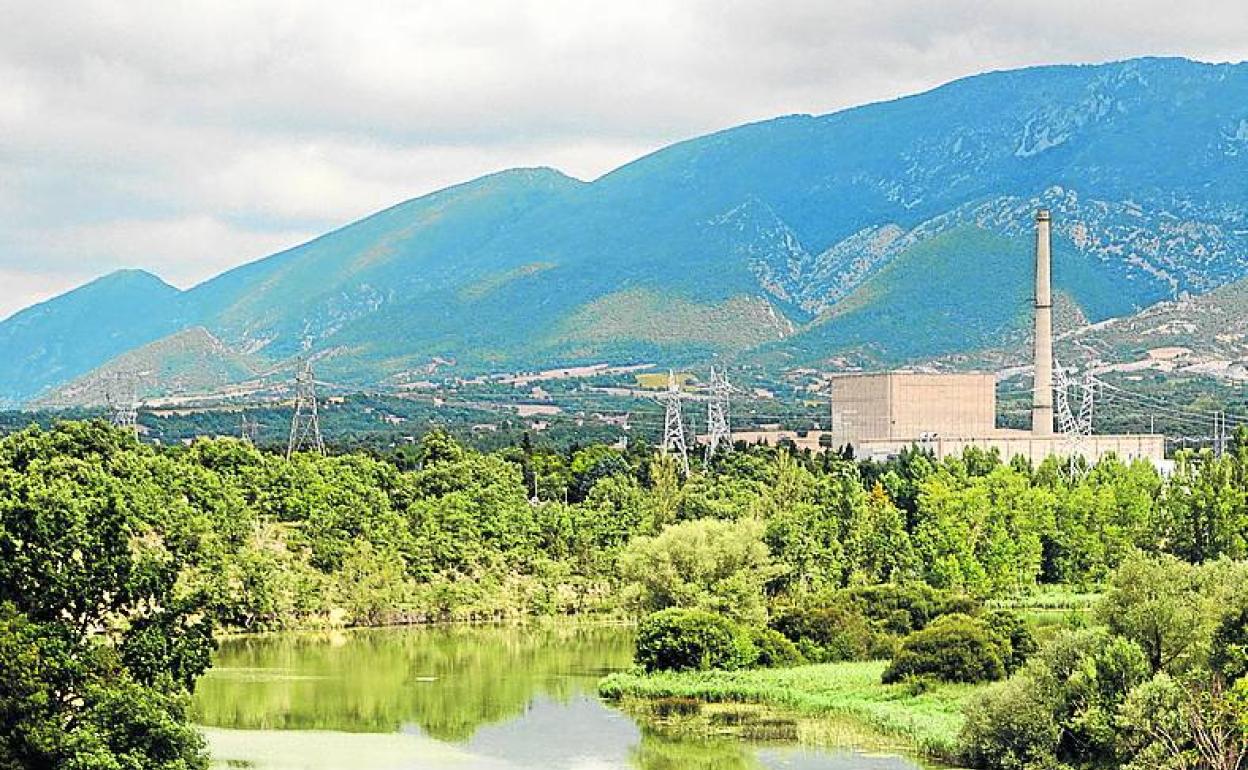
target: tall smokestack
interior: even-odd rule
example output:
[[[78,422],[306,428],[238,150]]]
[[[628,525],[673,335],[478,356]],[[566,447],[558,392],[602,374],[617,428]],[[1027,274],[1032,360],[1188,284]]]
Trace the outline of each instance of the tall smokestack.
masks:
[[[1053,434],[1053,400],[1052,377],[1053,356],[1052,347],[1052,307],[1050,282],[1051,262],[1050,231],[1050,212],[1046,209],[1039,209],[1036,213],[1036,248],[1034,381],[1032,416],[1032,433],[1036,436],[1049,436]]]

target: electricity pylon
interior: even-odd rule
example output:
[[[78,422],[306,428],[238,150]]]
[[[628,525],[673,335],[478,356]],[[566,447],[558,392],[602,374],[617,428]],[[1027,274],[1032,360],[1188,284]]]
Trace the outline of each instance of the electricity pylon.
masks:
[[[1096,385],[1097,381],[1090,370],[1085,373],[1081,383],[1076,384],[1060,364],[1055,367],[1055,391],[1059,432],[1063,435],[1073,472],[1075,455],[1081,453],[1084,439],[1092,434]],[[1075,413],[1071,400],[1072,391],[1077,389],[1081,391],[1078,413]]]
[[[118,371],[110,374],[105,381],[106,399],[109,412],[109,421],[114,426],[130,432],[137,438],[138,434],[137,416],[138,408],[137,388],[138,390],[137,373],[130,371]]]
[[[678,386],[673,372],[669,369],[669,377],[667,390],[655,397],[665,408],[664,433],[661,448],[662,455],[676,453],[681,469],[687,478],[690,472],[688,453],[682,410],[682,405],[685,395]]]
[[[249,418],[244,411],[241,416],[240,435],[241,440],[246,443],[253,446],[256,444],[258,433],[258,421]]]
[[[295,401],[286,455],[288,459],[296,452],[308,448],[323,455],[325,451],[320,428],[314,374],[310,361],[305,360],[295,379]]]
[[[1222,457],[1226,450],[1228,444],[1226,422],[1226,414],[1222,411],[1214,412],[1213,449],[1215,457]]]
[[[711,366],[709,385],[709,394],[707,412],[707,423],[708,443],[705,455],[705,463],[708,467],[717,451],[723,448],[726,452],[732,449],[732,437],[730,423],[730,400],[732,389],[728,381],[726,372],[718,372]]]

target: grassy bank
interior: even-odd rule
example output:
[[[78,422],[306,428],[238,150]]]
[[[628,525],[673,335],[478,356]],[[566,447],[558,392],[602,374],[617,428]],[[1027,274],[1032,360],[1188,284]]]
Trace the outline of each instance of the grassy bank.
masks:
[[[691,699],[711,703],[735,702],[765,704],[834,721],[855,720],[874,731],[897,740],[900,746],[941,759],[953,759],[957,735],[962,725],[962,707],[967,699],[983,686],[935,684],[922,688],[905,685],[881,685],[880,679],[887,662],[881,661],[809,665],[790,668],[725,671],[641,674],[631,672],[610,674],[598,683],[600,696],[617,700]]]

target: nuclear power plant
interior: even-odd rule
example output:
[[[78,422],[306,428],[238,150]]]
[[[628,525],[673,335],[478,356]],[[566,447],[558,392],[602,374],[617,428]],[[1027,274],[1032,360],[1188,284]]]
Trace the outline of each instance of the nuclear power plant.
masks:
[[[1163,465],[1165,440],[1161,435],[1098,435],[1085,431],[1055,430],[1053,375],[1050,212],[1041,208],[1036,215],[1034,322],[1034,378],[1030,431],[996,427],[996,377],[990,373],[921,373],[900,371],[833,375],[830,381],[831,421],[828,431],[811,431],[801,435],[791,431],[737,432],[735,438],[749,442],[775,443],[788,439],[800,447],[821,451],[851,446],[856,457],[882,459],[894,456],[913,444],[929,450],[939,458],[960,454],[970,446],[997,451],[1004,460],[1020,455],[1035,464],[1052,455],[1081,455],[1092,462],[1112,453],[1125,460],[1141,458]]]

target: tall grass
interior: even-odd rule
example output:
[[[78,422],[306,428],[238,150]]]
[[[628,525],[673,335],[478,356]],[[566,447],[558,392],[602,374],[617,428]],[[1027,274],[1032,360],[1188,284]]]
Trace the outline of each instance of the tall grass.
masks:
[[[775,669],[644,674],[632,672],[611,674],[599,682],[599,694],[608,699],[690,699],[711,703],[735,702],[769,704],[803,714],[854,719],[880,734],[895,737],[916,751],[950,761],[956,756],[956,739],[963,723],[962,706],[982,685],[943,684],[907,685],[882,685],[880,681],[886,661],[823,664]]]
[[[1067,585],[1043,585],[1028,593],[1010,598],[989,602],[989,606],[1017,610],[1056,611],[1089,611],[1098,603],[1102,595],[1099,591],[1086,589]]]

